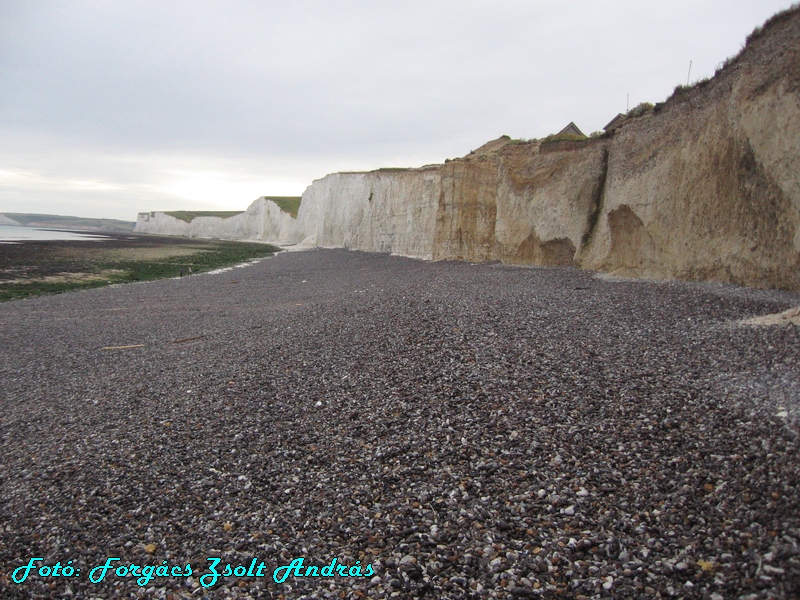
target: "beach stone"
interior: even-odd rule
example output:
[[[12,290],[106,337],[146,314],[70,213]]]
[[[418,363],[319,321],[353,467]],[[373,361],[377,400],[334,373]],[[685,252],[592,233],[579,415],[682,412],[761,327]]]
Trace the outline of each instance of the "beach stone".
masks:
[[[193,565],[192,577],[154,579],[143,590],[133,579],[118,577],[90,586],[84,577],[49,585],[40,579],[0,589],[2,598],[63,597],[69,584],[74,597],[279,597],[433,597],[446,599],[524,597],[515,589],[552,597],[712,596],[797,597],[800,592],[800,498],[793,492],[800,475],[798,436],[792,436],[800,375],[800,333],[797,328],[755,329],[735,324],[749,315],[775,312],[797,303],[796,295],[707,284],[607,281],[570,268],[524,269],[496,264],[426,262],[395,256],[331,250],[285,253],[235,271],[0,303],[0,454],[0,544],[11,567],[31,556],[49,556],[88,571],[113,555],[128,563]],[[370,577],[292,577],[280,585],[271,580],[272,570],[300,556],[320,569],[331,563],[374,567]],[[209,591],[198,583],[210,556],[246,568],[254,556],[266,564],[266,577],[227,577]],[[774,417],[780,405],[790,413],[786,419]]]

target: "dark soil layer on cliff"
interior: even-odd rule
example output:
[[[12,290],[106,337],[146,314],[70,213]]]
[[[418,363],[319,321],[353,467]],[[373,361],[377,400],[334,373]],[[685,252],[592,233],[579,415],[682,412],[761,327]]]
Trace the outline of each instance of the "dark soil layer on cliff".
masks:
[[[439,263],[340,251],[288,253],[228,272],[19,300],[0,304],[0,596],[6,598],[414,598],[590,598],[594,597],[793,598],[800,596],[800,513],[797,411],[800,393],[800,329],[739,327],[738,319],[784,310],[800,302],[796,295],[712,285],[608,281],[578,270]],[[368,577],[297,577],[275,584],[272,570],[302,556],[304,567],[343,564]],[[73,578],[43,577],[34,570],[19,586],[11,581],[16,569],[37,557],[81,570]],[[125,577],[132,564],[170,567],[169,577]],[[234,572],[205,589],[210,556]],[[119,558],[98,584],[91,583],[109,557]]]
[[[136,281],[146,281],[168,277],[178,277],[182,274],[196,273],[234,264],[245,260],[268,256],[280,249],[264,244],[211,240],[199,240],[175,237],[104,233],[101,241],[68,241],[64,240],[28,241],[11,244],[0,244],[0,301]]]

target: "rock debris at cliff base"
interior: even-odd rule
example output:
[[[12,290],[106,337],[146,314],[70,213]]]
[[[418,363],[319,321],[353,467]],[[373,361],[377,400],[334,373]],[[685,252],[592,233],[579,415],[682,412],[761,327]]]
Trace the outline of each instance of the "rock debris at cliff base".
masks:
[[[797,326],[741,327],[738,321],[800,304],[798,295],[694,284],[603,281],[583,271],[441,263],[331,250],[284,254],[241,270],[10,302],[0,306],[0,596],[10,598],[596,598],[790,598],[800,596],[800,508],[797,416],[800,402],[800,331]],[[272,569],[302,555],[307,563],[373,564],[373,578],[290,578],[280,586],[268,578],[226,578],[209,591],[196,578],[158,578],[141,588],[131,578],[109,577],[101,584],[33,577],[20,586],[10,582],[11,570],[36,555],[87,570],[113,556],[135,564],[188,563],[202,574],[210,555],[247,566],[255,556]]]

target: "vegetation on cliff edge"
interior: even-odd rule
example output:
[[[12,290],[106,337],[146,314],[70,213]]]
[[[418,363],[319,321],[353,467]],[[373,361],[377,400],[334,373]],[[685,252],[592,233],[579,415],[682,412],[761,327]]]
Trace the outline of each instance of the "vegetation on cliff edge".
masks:
[[[299,208],[301,204],[301,197],[287,197],[265,196],[266,199],[275,203],[280,209],[296,219],[298,215]]]
[[[189,223],[194,219],[198,217],[218,217],[224,219],[232,217],[242,213],[245,211],[188,211],[181,210],[177,211],[166,211],[163,213],[183,221]]]

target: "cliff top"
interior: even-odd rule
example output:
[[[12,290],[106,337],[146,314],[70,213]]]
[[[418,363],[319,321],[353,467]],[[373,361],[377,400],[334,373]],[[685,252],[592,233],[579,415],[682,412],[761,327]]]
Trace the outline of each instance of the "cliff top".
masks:
[[[197,217],[219,217],[223,219],[233,217],[245,211],[188,211],[180,210],[178,211],[163,211],[165,214],[186,222],[189,223]]]
[[[780,28],[796,19],[800,24],[800,3],[795,3],[790,7],[773,15],[762,25],[757,27],[747,36],[744,44],[739,52],[720,63],[712,77],[699,80],[687,85],[677,85],[672,93],[665,101],[654,104],[645,102],[632,109],[626,114],[620,114],[615,119],[622,117],[614,129],[623,128],[637,118],[675,106],[692,97],[712,89],[740,67],[740,65],[750,60],[758,61],[757,54],[762,50],[761,46],[766,42],[791,49],[796,45],[791,42],[784,43],[779,39],[772,39],[780,35]],[[787,32],[790,36],[795,34]]]
[[[299,208],[301,204],[301,197],[284,197],[262,196],[267,200],[274,202],[280,209],[296,219],[298,215]]]

